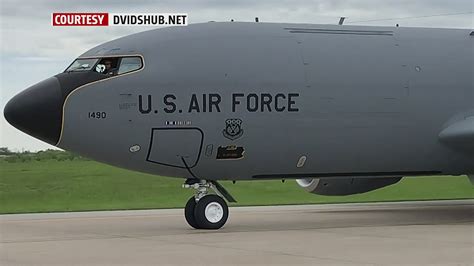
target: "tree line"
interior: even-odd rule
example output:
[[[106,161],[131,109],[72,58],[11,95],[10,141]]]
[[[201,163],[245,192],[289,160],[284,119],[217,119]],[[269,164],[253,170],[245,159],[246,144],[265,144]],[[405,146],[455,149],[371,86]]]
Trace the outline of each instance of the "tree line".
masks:
[[[24,151],[18,152],[12,151],[6,147],[0,147],[0,160],[8,162],[19,162],[38,161],[57,160],[55,161],[78,160],[88,160],[81,156],[67,151],[48,149],[35,152],[28,151]]]

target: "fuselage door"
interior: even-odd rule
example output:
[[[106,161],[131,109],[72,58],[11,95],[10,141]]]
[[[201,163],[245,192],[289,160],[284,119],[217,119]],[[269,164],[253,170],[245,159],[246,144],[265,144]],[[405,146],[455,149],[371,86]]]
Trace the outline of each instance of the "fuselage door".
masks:
[[[147,157],[147,161],[153,163],[174,167],[183,168],[191,168],[197,165],[201,152],[203,140],[203,132],[198,128],[183,128],[152,128],[151,137],[149,149]]]

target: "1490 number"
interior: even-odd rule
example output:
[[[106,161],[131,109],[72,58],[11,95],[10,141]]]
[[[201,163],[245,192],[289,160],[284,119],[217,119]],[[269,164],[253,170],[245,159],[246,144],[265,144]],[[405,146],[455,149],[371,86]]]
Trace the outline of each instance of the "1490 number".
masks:
[[[107,116],[106,112],[89,112],[88,115],[89,118],[101,119],[105,119]]]

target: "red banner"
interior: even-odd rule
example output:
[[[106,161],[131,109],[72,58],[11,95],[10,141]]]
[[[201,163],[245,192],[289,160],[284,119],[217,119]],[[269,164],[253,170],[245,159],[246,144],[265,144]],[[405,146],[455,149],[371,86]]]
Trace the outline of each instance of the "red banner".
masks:
[[[55,26],[109,26],[109,13],[52,13],[52,25]]]

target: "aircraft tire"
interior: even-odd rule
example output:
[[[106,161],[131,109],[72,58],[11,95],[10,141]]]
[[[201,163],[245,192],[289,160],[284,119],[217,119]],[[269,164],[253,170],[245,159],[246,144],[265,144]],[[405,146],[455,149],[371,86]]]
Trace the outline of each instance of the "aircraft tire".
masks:
[[[196,229],[200,229],[200,228],[197,223],[195,218],[194,213],[196,205],[196,201],[194,196],[188,200],[184,209],[185,218],[188,224],[192,227]]]
[[[198,226],[202,229],[209,229],[213,230],[221,228],[226,222],[228,218],[229,213],[228,206],[224,199],[218,196],[213,194],[209,194],[201,198],[196,204],[194,212],[194,216],[196,220]]]

